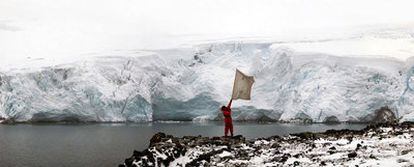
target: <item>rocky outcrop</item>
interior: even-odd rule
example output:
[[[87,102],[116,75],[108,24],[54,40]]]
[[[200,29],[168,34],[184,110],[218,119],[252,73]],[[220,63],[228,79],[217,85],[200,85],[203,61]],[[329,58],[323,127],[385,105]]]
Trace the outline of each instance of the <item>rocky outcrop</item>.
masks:
[[[14,119],[9,119],[1,117],[0,118],[0,124],[11,124],[15,123]]]
[[[384,123],[388,122],[393,123],[391,122],[396,122],[398,121],[394,113],[387,105],[376,110],[372,114],[368,114],[367,116],[362,119],[362,121],[366,122],[377,123]]]
[[[328,116],[330,117],[326,117],[324,121],[324,123],[329,124],[336,124],[340,123],[339,119],[335,116]]]
[[[397,120],[396,116],[395,115],[388,106],[384,106],[386,107],[381,107],[380,109],[376,110],[375,115],[375,116],[372,121],[372,122],[376,123],[391,122],[396,122]]]
[[[243,136],[225,137],[214,137],[192,136],[176,137],[162,133],[158,133],[153,136],[150,141],[150,147],[142,151],[134,151],[133,155],[125,160],[120,166],[229,166],[330,166],[334,165],[345,166],[349,166],[354,164],[377,165],[386,165],[407,166],[414,165],[414,151],[410,148],[414,147],[413,139],[414,123],[382,123],[368,126],[361,130],[330,130],[320,133],[312,133],[308,132],[289,135],[281,137],[277,136],[247,140]],[[386,153],[380,150],[388,150]]]

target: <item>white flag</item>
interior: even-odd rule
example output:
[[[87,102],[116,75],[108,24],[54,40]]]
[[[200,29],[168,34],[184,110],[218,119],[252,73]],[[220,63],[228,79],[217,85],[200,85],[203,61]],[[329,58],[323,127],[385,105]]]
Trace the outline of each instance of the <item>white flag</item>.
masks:
[[[240,71],[236,69],[236,73],[234,83],[232,97],[232,99],[237,99],[250,100],[251,90],[252,86],[254,82],[254,77],[252,76],[248,76],[244,74]]]

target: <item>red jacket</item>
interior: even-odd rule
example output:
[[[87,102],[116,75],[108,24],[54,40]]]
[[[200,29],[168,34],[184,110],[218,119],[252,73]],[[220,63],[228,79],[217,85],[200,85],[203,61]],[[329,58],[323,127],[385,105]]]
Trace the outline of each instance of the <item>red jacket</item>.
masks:
[[[226,108],[222,110],[224,117],[224,121],[226,125],[228,125],[232,124],[231,111],[231,106],[232,100],[230,100],[230,101]]]

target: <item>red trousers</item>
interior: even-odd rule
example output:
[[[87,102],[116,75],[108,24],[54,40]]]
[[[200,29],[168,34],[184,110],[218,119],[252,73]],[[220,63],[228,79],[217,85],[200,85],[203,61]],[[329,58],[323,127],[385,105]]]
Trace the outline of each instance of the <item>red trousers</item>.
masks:
[[[233,125],[231,124],[227,124],[226,122],[224,130],[225,132],[225,136],[229,136],[228,135],[229,130],[232,137],[233,135]]]

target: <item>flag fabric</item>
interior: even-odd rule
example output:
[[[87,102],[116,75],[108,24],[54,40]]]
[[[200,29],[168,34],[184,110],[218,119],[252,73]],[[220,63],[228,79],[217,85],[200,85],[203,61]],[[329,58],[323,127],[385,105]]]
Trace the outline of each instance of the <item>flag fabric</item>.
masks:
[[[237,69],[236,68],[236,73],[234,83],[232,97],[232,99],[237,99],[250,100],[251,96],[251,90],[252,86],[255,81],[253,76],[249,76],[242,73],[242,72]]]

